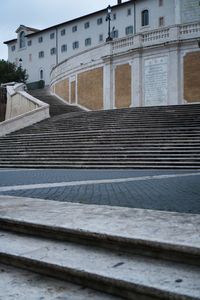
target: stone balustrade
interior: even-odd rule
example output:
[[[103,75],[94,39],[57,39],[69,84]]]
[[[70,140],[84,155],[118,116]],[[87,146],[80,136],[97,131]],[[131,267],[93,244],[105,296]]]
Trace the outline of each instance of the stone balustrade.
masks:
[[[3,136],[7,134],[20,129],[41,121],[49,117],[49,105],[33,97],[24,91],[24,84],[17,84],[13,86],[7,86],[7,99],[6,114],[5,121],[1,122],[0,127],[0,136]]]

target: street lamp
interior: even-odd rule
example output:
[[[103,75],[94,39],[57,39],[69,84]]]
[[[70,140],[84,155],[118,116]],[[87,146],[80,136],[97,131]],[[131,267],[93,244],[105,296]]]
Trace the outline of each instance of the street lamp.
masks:
[[[19,66],[22,67],[22,59],[20,57],[19,62]]]
[[[107,9],[107,12],[106,21],[108,21],[108,36],[106,40],[106,42],[112,41],[111,33],[110,26],[111,18],[111,14],[112,10],[110,4]]]

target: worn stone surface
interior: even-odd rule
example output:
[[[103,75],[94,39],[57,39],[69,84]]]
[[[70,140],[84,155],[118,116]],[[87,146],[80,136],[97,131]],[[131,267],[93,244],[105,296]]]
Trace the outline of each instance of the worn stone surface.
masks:
[[[87,285],[91,288],[93,279],[98,283],[99,289],[105,281],[114,287],[119,285],[126,295],[127,285],[130,290],[134,289],[139,290],[151,295],[152,291],[154,295],[160,299],[174,299],[175,295],[183,296],[185,296],[185,299],[200,299],[200,267],[191,266],[144,257],[117,252],[113,252],[89,246],[80,245],[67,242],[61,242],[32,237],[28,237],[21,235],[0,231],[0,253],[13,256],[20,261],[25,259],[36,266],[43,269],[50,266],[52,274],[57,276],[58,272],[66,272],[70,275],[72,272],[81,277],[81,282],[84,283],[87,281]],[[126,299],[133,299],[131,298],[126,296]],[[20,264],[23,266],[23,260]],[[169,294],[169,298],[165,297]]]
[[[6,265],[0,264],[0,300],[61,300],[85,300],[89,299],[94,300],[120,300],[121,298],[116,297],[108,295],[86,288],[83,286],[78,286],[76,285],[37,274],[24,270],[17,269]]]
[[[65,203],[53,201],[37,199],[4,196],[0,196],[0,218],[13,219],[21,221],[32,222],[36,224],[50,225],[75,230],[83,230],[98,233],[133,239],[140,239],[185,247],[193,248],[200,251],[200,215],[184,214],[148,210],[106,206],[88,205],[69,203]]]

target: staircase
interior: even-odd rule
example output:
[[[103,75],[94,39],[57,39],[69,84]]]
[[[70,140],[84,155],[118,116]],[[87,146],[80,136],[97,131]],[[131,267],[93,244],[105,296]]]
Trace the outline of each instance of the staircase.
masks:
[[[78,112],[82,111],[81,109],[75,106],[71,106],[67,105],[56,97],[50,94],[49,89],[48,87],[43,89],[33,90],[29,91],[30,94],[36,98],[44,102],[49,104],[50,108],[50,116],[52,117],[56,115],[60,115],[62,114],[74,112]]]
[[[10,265],[75,283],[79,292],[82,296],[68,299],[80,299],[87,300],[84,296],[84,286],[96,290],[113,295],[115,299],[146,300],[200,300],[200,259],[199,226],[200,219],[199,215],[182,214],[117,207],[86,205],[59,202],[46,200],[9,197],[1,198],[0,217],[0,263]],[[99,299],[111,299],[104,294]],[[88,299],[97,299],[92,297]]]
[[[60,102],[55,104],[56,98],[46,94],[46,92],[36,91],[33,95],[50,104],[51,118],[19,131],[6,136],[0,139],[0,167],[39,168],[186,168],[191,168],[196,169],[200,168],[200,104],[174,106],[148,107],[124,109],[102,111],[84,112],[78,108],[66,105]]]

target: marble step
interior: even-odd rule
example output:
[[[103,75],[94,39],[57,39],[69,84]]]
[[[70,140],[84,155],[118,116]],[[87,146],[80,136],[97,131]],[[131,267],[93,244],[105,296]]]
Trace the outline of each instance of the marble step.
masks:
[[[4,264],[0,264],[0,299],[5,300],[12,300],[10,299],[19,300],[38,300],[42,299],[51,300],[86,300],[90,299],[95,300],[121,300],[125,298],[123,298],[110,295],[86,288],[85,286],[77,285],[61,280],[59,280],[49,276],[46,276],[21,269],[9,266]]]
[[[35,159],[44,161],[50,159],[55,161],[67,159],[68,160],[87,160],[88,162],[94,159],[98,161],[99,159],[112,160],[114,161],[119,159],[123,160],[127,160],[127,159],[131,160],[133,159],[138,161],[140,160],[155,159],[155,161],[162,160],[187,160],[185,161],[191,160],[200,161],[200,153],[182,153],[176,154],[169,153],[165,154],[161,153],[140,153],[142,154],[136,153],[117,153],[119,152],[113,153],[101,153],[97,152],[89,153],[88,152],[84,153],[82,149],[82,152],[78,153],[71,152],[67,153],[55,153],[55,152],[51,154],[47,153],[36,152],[36,153],[30,151],[26,152],[11,152],[13,153],[8,152],[4,154],[1,154],[1,161],[10,160],[24,160],[29,159],[27,160]]]
[[[115,252],[94,247],[66,242],[61,242],[32,237],[0,231],[0,261],[15,266],[46,275],[50,274],[57,278],[69,281],[118,296],[124,297],[126,299],[177,299],[191,300],[200,299],[200,268],[198,267],[160,260],[136,255],[132,255],[120,252]]]
[[[116,164],[106,162],[102,163],[101,164],[96,162],[92,163],[85,163],[81,162],[71,163],[67,161],[57,162],[38,163],[34,161],[32,161],[28,163],[20,162],[16,161],[16,162],[5,161],[5,162],[0,163],[0,168],[19,168],[24,169],[22,168],[28,169],[26,168],[37,169],[183,169],[181,170],[190,169],[195,169],[199,170],[200,168],[200,164],[192,163],[186,163],[182,162],[176,163],[178,162],[172,163],[171,162],[165,163],[166,162],[158,163],[146,162],[140,163],[136,162],[135,164],[131,162],[120,162],[114,163]]]
[[[200,299],[200,266],[190,264],[199,261],[200,247],[198,230],[199,220],[199,215],[193,215],[136,209],[54,202],[54,201],[1,196],[0,251],[0,261],[15,266],[70,281],[129,299],[136,300],[170,299],[191,300]],[[168,253],[168,257],[162,256],[162,251]],[[186,260],[191,255],[193,261]],[[178,262],[172,259],[177,258],[182,260]]]
[[[21,138],[15,139],[17,138],[8,138],[4,139],[4,142],[21,144],[26,142],[31,143],[40,143],[44,141],[47,142],[58,142],[62,143],[64,141],[71,142],[75,142],[82,141],[87,142],[99,140],[104,141],[123,141],[121,142],[128,141],[145,141],[143,142],[150,141],[156,141],[154,142],[161,141],[169,141],[169,142],[173,141],[177,142],[181,141],[196,142],[200,142],[200,135],[197,134],[192,136],[188,135],[181,136],[177,135],[173,136],[166,136],[162,135],[158,136],[139,136],[135,135],[129,136],[131,135],[125,136],[127,135],[111,136],[112,135],[106,136],[102,135],[90,136],[50,136],[52,135],[42,137],[42,135],[38,137],[28,136]]]

